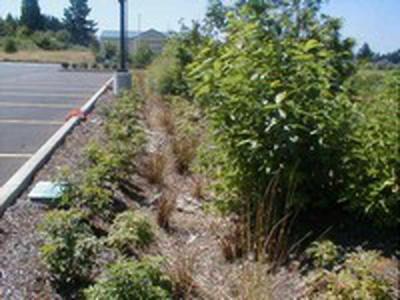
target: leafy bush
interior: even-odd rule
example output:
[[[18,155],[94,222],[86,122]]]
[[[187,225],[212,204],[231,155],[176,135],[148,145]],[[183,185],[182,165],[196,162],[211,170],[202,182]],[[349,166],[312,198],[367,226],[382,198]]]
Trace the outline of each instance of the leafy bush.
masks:
[[[189,93],[189,89],[185,72],[186,66],[190,64],[207,39],[201,35],[199,24],[195,23],[192,29],[184,28],[181,33],[170,39],[165,46],[161,55],[157,57],[148,69],[150,81],[149,84],[153,91],[162,95],[185,95]]]
[[[136,50],[133,54],[131,59],[132,63],[135,68],[144,68],[151,64],[155,56],[155,54],[147,43],[140,43],[139,47]]]
[[[117,216],[110,230],[109,236],[107,242],[110,246],[115,248],[124,253],[129,253],[133,249],[143,248],[151,243],[154,239],[154,235],[151,224],[147,221],[146,217],[137,212],[128,211]]]
[[[58,50],[65,49],[67,46],[64,41],[60,41],[57,36],[56,33],[50,32],[36,32],[32,35],[32,39],[36,45],[40,48],[44,50]]]
[[[236,14],[231,14],[228,20],[227,36],[224,43],[208,43],[190,67],[190,81],[196,98],[209,112],[214,126],[215,134],[222,149],[223,177],[224,184],[221,188],[238,201],[259,201],[263,196],[266,186],[277,172],[281,177],[281,188],[286,189],[292,179],[297,187],[293,199],[296,207],[317,206],[330,206],[341,198],[346,179],[345,158],[352,146],[351,136],[354,114],[352,104],[343,92],[343,84],[352,72],[352,41],[338,39],[340,26],[338,20],[319,16],[318,7],[297,7],[293,4],[271,3],[269,8],[261,13],[246,7]],[[305,16],[299,33],[295,15]]]
[[[118,48],[116,44],[115,43],[107,42],[97,51],[97,49],[95,49],[96,62],[100,63],[104,63],[106,62],[108,63],[116,61],[118,57]]]
[[[328,267],[332,266],[337,261],[339,254],[338,248],[332,241],[327,240],[320,242],[313,242],[306,252],[308,256],[312,259],[315,266],[320,267]]]
[[[358,143],[349,156],[351,163],[349,174],[351,184],[347,188],[344,200],[348,201],[350,208],[368,216],[377,223],[387,225],[395,226],[400,223],[398,212],[400,211],[400,199],[398,195],[400,188],[397,171],[400,167],[400,161],[398,155],[398,148],[400,121],[398,114],[400,99],[400,72],[387,72],[386,79],[380,80],[380,85],[376,86],[375,77],[365,80],[360,87],[375,86],[373,96],[369,95],[364,98],[365,92],[361,92],[362,99],[358,101],[358,109],[360,113],[360,119],[354,137]]]
[[[108,219],[113,215],[112,207],[113,199],[113,188],[115,188],[115,182],[111,181],[110,183],[112,171],[114,174],[118,167],[118,161],[111,155],[106,152],[97,144],[92,143],[88,146],[87,153],[89,164],[83,171],[77,182],[72,181],[69,188],[64,194],[61,202],[61,206],[69,208],[74,207],[81,209],[88,209],[91,215],[98,215]]]
[[[128,299],[135,300],[150,299],[154,300],[171,299],[171,294],[172,286],[170,280],[160,272],[159,264],[150,260],[146,260],[142,262],[130,261],[121,261],[114,264],[109,267],[99,282],[92,287],[86,290],[85,294],[88,300],[107,300],[111,299],[116,300],[122,299],[120,300]]]
[[[70,63],[66,62],[62,62],[64,63],[61,63],[62,68],[65,70],[69,69],[70,65]]]
[[[135,191],[135,187],[130,181],[135,169],[135,159],[137,154],[143,146],[144,133],[138,117],[138,110],[140,103],[138,96],[133,94],[122,97],[118,101],[112,108],[105,112],[107,120],[105,127],[105,132],[109,141],[101,145],[98,143],[91,143],[88,147],[86,152],[88,163],[82,167],[82,175],[78,178],[72,181],[70,190],[65,195],[61,205],[68,207],[77,207],[83,209],[88,209],[91,214],[100,216],[108,220],[112,219],[117,211],[117,207],[114,207],[116,191],[121,191],[129,195]]]
[[[112,148],[112,152],[116,153],[122,157],[122,168],[118,171],[126,174],[121,175],[121,177],[128,173],[132,174],[132,169],[134,166],[134,159],[141,150],[145,142],[145,136],[141,122],[141,118],[139,114],[142,104],[141,98],[134,92],[119,99],[119,100],[113,108],[107,112],[107,122],[105,128],[106,133],[109,138],[110,143],[109,143]]]
[[[150,80],[149,84],[153,91],[155,91],[162,95],[169,94],[177,94],[184,89],[184,85],[181,77],[182,69],[180,69],[178,63],[178,59],[175,57],[176,53],[176,46],[173,42],[169,42],[165,47],[163,53],[155,59],[149,68],[149,76]]]
[[[88,69],[89,65],[87,64],[89,63],[83,62],[80,64],[80,68],[85,70]]]
[[[368,299],[392,299],[391,294],[391,283],[376,271],[382,260],[379,253],[375,251],[361,251],[348,254],[343,266],[336,271],[323,271],[318,277],[321,279],[311,282],[315,289],[312,295],[311,299],[353,299],[357,300]]]
[[[70,286],[81,282],[85,282],[89,279],[92,268],[95,262],[95,254],[97,250],[97,242],[90,228],[85,222],[83,214],[75,210],[69,211],[55,211],[48,213],[44,221],[40,226],[40,230],[45,239],[45,243],[41,248],[41,256],[50,273],[57,283]]]
[[[3,48],[6,53],[14,53],[18,51],[18,49],[16,41],[12,38],[7,38],[4,43]]]

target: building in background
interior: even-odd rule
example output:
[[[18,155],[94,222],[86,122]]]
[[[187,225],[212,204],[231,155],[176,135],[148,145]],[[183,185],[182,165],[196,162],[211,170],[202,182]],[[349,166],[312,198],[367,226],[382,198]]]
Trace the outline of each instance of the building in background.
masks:
[[[167,39],[167,35],[154,29],[151,29],[146,31],[141,32],[135,31],[129,31],[127,35],[128,37],[128,44],[129,52],[134,53],[141,43],[146,43],[150,47],[153,52],[157,54],[161,53],[165,44]],[[107,43],[115,43],[118,47],[119,43],[119,31],[103,31],[100,36],[100,40],[102,44]]]

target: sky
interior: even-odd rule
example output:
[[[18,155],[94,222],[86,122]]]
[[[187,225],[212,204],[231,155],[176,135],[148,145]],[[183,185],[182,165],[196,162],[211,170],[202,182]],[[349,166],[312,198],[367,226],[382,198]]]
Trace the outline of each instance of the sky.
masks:
[[[369,43],[373,50],[381,53],[394,51],[400,48],[400,0],[331,0],[324,6],[324,12],[330,15],[342,18],[344,24],[343,37],[352,37],[356,39],[358,47],[365,42]],[[194,19],[198,20],[203,18],[206,10],[207,0],[129,0],[129,26],[131,30],[137,30],[140,22],[140,29],[144,30],[152,28],[162,31],[175,30],[179,29],[179,20],[184,19],[187,23]],[[118,29],[118,0],[89,0],[89,4],[92,8],[91,18],[98,23],[99,30],[112,29]],[[39,0],[43,13],[62,17],[64,7],[68,5],[69,0]],[[19,16],[21,0],[0,0],[0,16],[4,16],[8,13]]]

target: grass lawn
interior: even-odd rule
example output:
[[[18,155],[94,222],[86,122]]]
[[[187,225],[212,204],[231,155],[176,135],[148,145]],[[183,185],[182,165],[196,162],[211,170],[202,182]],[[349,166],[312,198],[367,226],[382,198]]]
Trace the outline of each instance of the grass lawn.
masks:
[[[0,51],[0,61],[10,61],[27,62],[50,63],[55,63],[68,62],[72,63],[89,62],[87,63],[94,62],[94,58],[93,54],[89,51],[85,50],[73,50],[55,51],[33,50],[22,50],[15,53],[10,54]]]

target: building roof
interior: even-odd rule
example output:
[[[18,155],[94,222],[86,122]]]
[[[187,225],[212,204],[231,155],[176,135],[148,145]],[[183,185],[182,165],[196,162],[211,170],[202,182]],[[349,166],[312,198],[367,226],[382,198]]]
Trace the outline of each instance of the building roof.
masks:
[[[142,35],[144,35],[150,33],[155,33],[161,36],[161,35],[165,37],[167,36],[163,33],[153,29],[151,29],[146,31],[141,32],[137,31],[128,31],[127,35],[129,39],[133,39]],[[120,32],[116,30],[106,30],[102,32],[100,36],[101,39],[119,39],[120,35]]]

